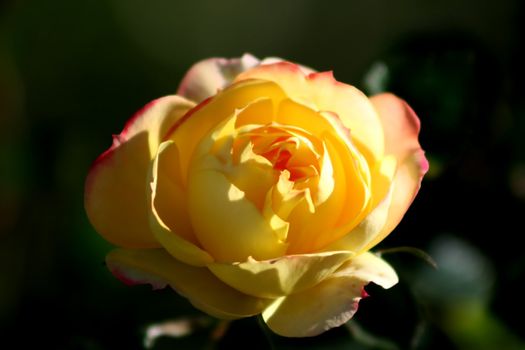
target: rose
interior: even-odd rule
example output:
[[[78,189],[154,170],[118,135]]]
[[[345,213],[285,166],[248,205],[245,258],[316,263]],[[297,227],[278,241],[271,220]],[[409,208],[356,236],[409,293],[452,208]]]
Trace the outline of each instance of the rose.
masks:
[[[330,72],[315,73],[311,69],[276,59],[259,60],[246,54],[240,59],[208,59],[193,66],[184,78],[177,94],[154,100],[129,120],[120,135],[114,136],[113,145],[96,160],[86,180],[85,205],[91,223],[107,240],[121,247],[107,255],[107,265],[113,274],[128,284],[149,283],[158,288],[169,285],[192,302],[194,306],[216,317],[232,319],[261,314],[272,331],[285,336],[312,336],[346,322],[355,313],[365,285],[372,281],[386,289],[397,283],[396,273],[389,265],[369,250],[389,234],[400,221],[416,194],[428,165],[418,142],[419,120],[405,102],[391,94],[382,94],[369,99],[354,87],[336,81]]]

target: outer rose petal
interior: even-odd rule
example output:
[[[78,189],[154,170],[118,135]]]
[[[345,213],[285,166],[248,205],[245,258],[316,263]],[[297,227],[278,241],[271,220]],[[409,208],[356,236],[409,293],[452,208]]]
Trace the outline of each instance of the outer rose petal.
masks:
[[[262,60],[261,59],[260,65],[272,64],[281,62],[285,62],[288,61],[278,57],[267,57]],[[307,75],[312,73],[316,73],[317,71],[309,67],[303,65],[297,64],[297,65],[301,70],[303,73]]]
[[[148,215],[149,209],[148,191],[149,187],[147,183],[151,160],[155,154],[160,141],[172,125],[194,106],[194,103],[178,96],[167,96],[151,102],[129,120],[121,134],[114,137],[112,146],[95,161],[87,177],[85,187],[85,206],[89,219],[97,231],[113,244],[130,248],[142,248],[159,247],[158,243],[150,232]]]
[[[315,336],[331,328],[339,326],[348,321],[357,311],[358,303],[362,296],[364,286],[372,281],[386,289],[396,284],[398,280],[394,270],[385,262],[371,253],[364,253],[350,260],[333,275],[314,287],[292,295],[278,299],[263,312],[263,318],[272,331],[283,336],[298,337]]]
[[[400,163],[409,154],[421,148],[418,140],[418,136],[420,128],[420,123],[418,118],[414,112],[405,101],[390,93],[385,93],[371,97],[370,100],[377,112],[383,126],[385,141],[385,153],[395,155]]]
[[[142,284],[151,283],[155,288],[168,284],[183,296],[188,298],[195,307],[213,316],[224,319],[232,319],[252,316],[260,313],[271,301],[246,295],[224,284],[207,269],[190,266],[179,262],[173,258],[162,249],[134,250],[118,249],[109,253],[106,259],[107,264],[111,272],[118,278],[129,284]]]
[[[207,98],[216,94],[219,90],[224,88],[229,85],[238,74],[259,64],[259,60],[255,57],[249,54],[245,54],[240,58],[229,59],[221,58],[212,58],[201,61],[193,65],[184,77],[178,89],[177,94],[199,103]]]
[[[352,256],[351,252],[340,251],[314,254],[296,255],[289,255],[274,260],[258,261],[251,259],[243,263],[225,264],[216,263],[208,265],[209,269],[224,282],[241,292],[258,297],[275,298],[301,291],[314,286],[337,270],[342,264]]]
[[[419,190],[423,176],[428,170],[429,165],[419,144],[418,137],[420,126],[419,120],[412,109],[405,102],[394,95],[386,93],[370,98],[380,117],[385,133],[385,152],[396,157],[398,161],[398,167],[392,183],[392,198],[386,222],[380,233],[364,249],[369,249],[385,238],[400,222]]]

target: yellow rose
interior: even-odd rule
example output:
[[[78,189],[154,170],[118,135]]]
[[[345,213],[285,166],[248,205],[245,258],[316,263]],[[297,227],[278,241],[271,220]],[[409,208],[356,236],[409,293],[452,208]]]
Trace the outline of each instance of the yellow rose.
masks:
[[[177,94],[161,98],[148,104],[129,121],[120,135],[114,136],[113,145],[96,160],[86,180],[85,205],[91,223],[102,236],[119,247],[107,255],[107,265],[114,275],[130,284],[149,283],[158,288],[169,285],[203,311],[218,318],[233,319],[260,314],[271,329],[280,335],[298,337],[316,335],[346,322],[355,313],[365,285],[372,281],[387,289],[398,282],[395,272],[387,263],[369,251],[396,227],[417,193],[428,164],[418,142],[419,120],[405,102],[388,93],[369,98],[352,86],[336,81],[330,72],[317,73],[305,67],[276,59],[259,60],[249,54],[237,59],[208,59],[193,66],[183,80]]]

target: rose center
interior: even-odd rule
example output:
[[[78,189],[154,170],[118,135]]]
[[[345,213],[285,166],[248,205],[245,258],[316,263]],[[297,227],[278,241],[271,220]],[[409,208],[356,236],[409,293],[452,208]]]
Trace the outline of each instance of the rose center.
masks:
[[[284,126],[271,125],[267,125],[262,127],[252,130],[247,134],[253,147],[253,152],[265,158],[272,164],[274,169],[281,172],[287,170],[290,174],[290,180],[296,182],[301,182],[319,174],[319,154],[315,149],[314,143],[311,139],[311,136],[303,131]]]

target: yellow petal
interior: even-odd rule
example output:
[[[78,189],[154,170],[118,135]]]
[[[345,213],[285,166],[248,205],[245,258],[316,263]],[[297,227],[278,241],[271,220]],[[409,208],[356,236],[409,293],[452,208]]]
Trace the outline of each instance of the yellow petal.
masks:
[[[192,155],[198,143],[214,128],[220,123],[232,116],[236,110],[242,109],[257,100],[263,98],[267,98],[277,103],[285,97],[284,93],[278,85],[272,82],[257,80],[247,80],[233,85],[225,89],[212,98],[205,101],[188,113],[183,120],[175,125],[170,132],[170,139],[174,141],[177,145],[178,149],[185,151],[180,154],[181,169],[188,169]],[[183,183],[187,184],[187,174],[183,171],[182,178]]]
[[[273,260],[257,261],[253,259],[240,263],[229,264],[213,263],[208,266],[211,271],[225,283],[242,292],[254,296],[266,298],[274,298],[302,291],[315,285],[329,276],[351,257],[353,253],[340,251],[305,255],[291,255]]]
[[[243,166],[237,168],[233,163],[232,151],[236,133],[236,114],[223,121],[200,140],[199,144],[195,151],[188,181],[188,200],[190,217],[195,234],[201,244],[217,261],[224,262],[244,261],[250,256],[260,260],[275,258],[284,255],[287,245],[284,241],[288,230],[288,223],[270,215],[264,216],[257,204],[260,200],[252,202],[251,197],[255,192],[247,196],[243,189],[251,187],[258,179],[248,179],[251,184],[241,180],[243,174],[236,174],[236,170],[243,170]],[[244,171],[249,171],[244,175],[255,175],[251,170],[256,170],[257,164],[248,165],[245,161]],[[234,182],[237,178],[242,188],[237,187]],[[266,163],[259,163],[264,167]]]
[[[373,282],[387,290],[397,284],[399,280],[395,270],[385,261],[375,254],[369,252],[365,252],[354,257],[341,266],[337,272],[332,276],[335,278],[340,278],[351,277],[367,283]]]
[[[273,168],[267,159],[254,153],[249,144],[240,157],[240,162],[234,166],[225,170],[225,176],[227,176],[228,180],[243,192],[248,200],[252,202],[260,211],[263,208],[267,193],[276,181],[279,174]]]
[[[198,246],[198,242],[193,232],[187,208],[186,194],[181,185],[178,149],[172,141],[166,141],[160,145],[158,153],[153,163],[152,202],[152,209],[150,213],[150,227],[156,238],[170,254],[180,261],[195,266],[204,266],[213,261],[212,257]]]
[[[383,240],[399,223],[405,214],[415,197],[420,187],[422,178],[428,169],[428,164],[423,151],[419,149],[405,159],[398,167],[392,183],[392,194],[391,203],[388,210],[386,221],[382,229],[376,236],[363,250],[368,250]]]
[[[264,209],[272,213],[275,213],[284,220],[288,220],[291,213],[297,206],[302,206],[301,211],[302,212],[306,211],[310,213],[315,213],[315,208],[311,196],[309,188],[301,190],[294,189],[294,182],[289,180],[290,174],[288,170],[283,170],[280,174],[277,182],[267,194]]]
[[[242,73],[237,77],[236,81],[247,79],[263,79],[273,81],[279,84],[291,98],[302,103],[315,106],[317,110],[334,112],[339,116],[345,126],[351,130],[353,136],[361,145],[369,163],[373,165],[373,159],[381,159],[384,151],[384,137],[380,121],[374,109],[365,95],[354,87],[335,80],[331,72],[306,74],[296,65],[288,62],[280,62],[272,64],[258,66]]]
[[[95,161],[86,179],[84,204],[90,221],[97,231],[109,241],[114,244],[124,247],[134,248],[159,247],[158,243],[150,231],[149,227],[148,212],[150,211],[148,178],[150,169],[150,162],[155,154],[162,139],[170,127],[195,105],[179,96],[168,96],[154,101],[149,104],[129,120],[121,134],[114,137],[113,145]]]
[[[190,216],[196,235],[204,248],[219,262],[229,262],[244,261],[250,256],[260,260],[272,259],[284,255],[287,245],[280,239],[283,235],[280,231],[283,226],[273,227],[272,222],[266,219],[252,202],[245,198],[244,193],[228,180],[226,176],[218,170],[210,169],[194,170],[189,181],[189,206]]]
[[[333,167],[334,189],[331,196],[323,203],[315,208],[315,214],[304,211],[295,210],[290,217],[289,247],[288,254],[296,254],[316,251],[339,239],[352,229],[368,214],[370,205],[370,191],[369,187],[370,177],[366,162],[359,162],[359,154],[339,138],[328,132],[324,137],[327,153],[324,157],[329,157]],[[344,226],[344,230],[336,229]]]
[[[361,222],[347,234],[322,249],[323,251],[344,250],[348,250],[357,253],[359,253],[363,251],[365,247],[378,236],[386,222],[391,202],[391,193],[389,193],[380,204],[365,217],[365,219]],[[345,231],[345,227],[337,229]]]
[[[297,207],[289,218],[291,225],[288,237],[290,244],[288,254],[297,254],[315,251],[340,238],[356,226],[369,211],[371,194],[370,190],[371,182],[369,167],[366,161],[353,144],[347,131],[334,113],[319,113],[304,105],[286,98],[280,103],[276,120],[281,124],[292,125],[312,133],[315,148],[324,149],[318,189],[315,193],[316,203],[315,213],[303,205]],[[345,225],[346,231],[334,231],[335,227]]]
[[[166,141],[160,145],[157,155],[153,162],[152,183],[152,205],[160,220],[173,232],[185,239],[193,243],[197,243],[196,237],[194,236],[189,218],[186,200],[186,194],[181,182],[181,173],[179,161],[179,151],[173,141]]]
[[[397,276],[392,268],[386,263],[372,254],[366,253],[353,258],[346,263],[334,274],[317,285],[307,290],[278,299],[263,312],[263,319],[274,332],[283,336],[292,337],[302,337],[318,335],[331,328],[340,326],[349,320],[354,315],[358,308],[358,304],[362,296],[364,286],[371,281],[388,289],[397,282]]]
[[[354,228],[349,230],[350,225],[344,225],[336,229],[334,236],[339,236],[344,233],[344,236],[334,242],[323,248],[323,251],[342,250],[354,251],[357,255],[367,249],[370,242],[375,241],[378,236],[387,222],[388,213],[391,206],[392,194],[392,188],[388,187],[390,179],[393,175],[396,169],[396,164],[395,157],[390,156],[384,158],[378,171],[375,175],[377,184],[375,190],[382,193],[386,190],[386,194],[379,203],[375,204],[375,208]],[[384,185],[387,188],[377,188]]]
[[[255,57],[249,54],[244,54],[242,57],[230,59],[222,58],[211,58],[198,62],[191,67],[182,80],[178,90],[177,94],[199,103],[207,98],[216,94],[219,90],[224,88],[229,85],[236,76],[240,73],[259,64],[259,60]]]
[[[258,98],[252,102],[247,106],[238,112],[235,128],[239,128],[245,125],[256,124],[260,125],[264,125],[272,122],[274,114],[274,105],[271,99],[267,98]]]
[[[190,300],[195,307],[215,317],[226,319],[232,319],[252,316],[258,314],[269,304],[269,300],[249,296],[233,289],[222,282],[207,269],[203,267],[195,267],[184,264],[174,259],[162,249],[134,250],[118,249],[109,253],[106,259],[108,267],[114,275],[128,284],[141,284],[150,283],[157,287],[162,287],[163,284],[168,284],[179,293]]]

